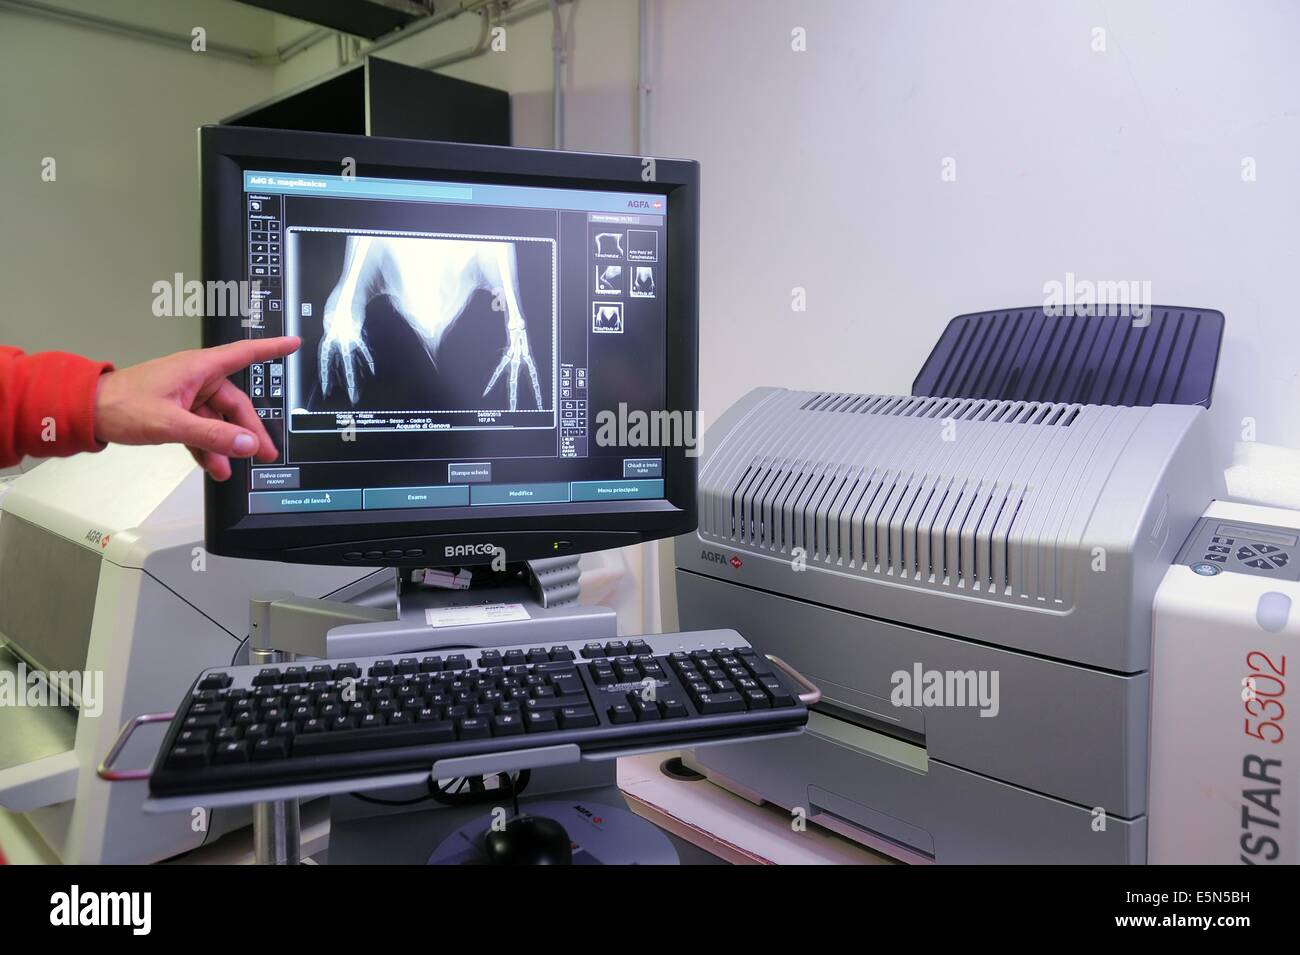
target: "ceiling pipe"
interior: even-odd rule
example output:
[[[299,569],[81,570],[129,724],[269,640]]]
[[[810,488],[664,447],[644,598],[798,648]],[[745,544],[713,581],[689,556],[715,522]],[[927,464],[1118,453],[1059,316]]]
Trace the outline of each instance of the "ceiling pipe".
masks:
[[[72,10],[36,0],[0,0],[0,9],[47,19],[167,46],[175,49],[192,50],[193,35],[175,33],[88,13]],[[207,41],[206,52],[221,57],[254,66],[269,66],[285,62],[332,35],[334,31],[324,28],[316,28],[269,54],[254,49]]]
[[[558,0],[548,0],[553,22],[552,39],[553,69],[553,149],[564,150],[564,110],[563,77],[565,36]]]

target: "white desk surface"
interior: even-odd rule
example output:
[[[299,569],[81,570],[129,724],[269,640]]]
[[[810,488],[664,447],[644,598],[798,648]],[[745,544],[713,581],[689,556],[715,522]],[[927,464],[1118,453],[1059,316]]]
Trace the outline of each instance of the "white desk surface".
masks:
[[[788,812],[772,805],[757,805],[706,780],[686,781],[670,778],[658,768],[676,753],[659,753],[618,760],[618,784],[634,812],[656,825],[718,857],[735,864],[839,864],[862,865],[897,864],[894,860],[810,822],[804,831],[795,831]]]

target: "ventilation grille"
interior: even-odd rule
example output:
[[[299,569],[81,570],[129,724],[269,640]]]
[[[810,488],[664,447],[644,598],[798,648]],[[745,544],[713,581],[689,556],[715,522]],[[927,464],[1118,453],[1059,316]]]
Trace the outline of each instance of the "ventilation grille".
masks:
[[[1047,316],[1042,307],[970,314],[956,317],[948,325],[913,384],[913,394],[919,395],[1131,406],[1148,406],[1159,403],[1210,405],[1224,323],[1222,312],[1152,305],[1143,325],[1113,307],[1086,314]]]
[[[1149,409],[1052,403],[768,390],[735,419],[700,467],[698,535],[724,547],[839,573],[867,576],[903,586],[963,593],[985,599],[1059,607],[1073,603],[1083,537],[1103,492]]]
[[[1015,588],[1009,571],[1009,539],[1028,492],[1021,486],[988,484],[938,475],[903,474],[844,465],[811,467],[804,463],[787,466],[755,460],[730,489],[730,540],[748,548],[781,552],[812,562],[826,562],[872,574],[1010,596]]]
[[[925,418],[960,421],[969,420],[999,423],[1068,426],[1075,420],[1081,410],[1081,405],[1072,404],[1014,401],[992,401],[976,399],[921,397],[835,393],[819,393],[811,396],[799,407],[801,411]]]

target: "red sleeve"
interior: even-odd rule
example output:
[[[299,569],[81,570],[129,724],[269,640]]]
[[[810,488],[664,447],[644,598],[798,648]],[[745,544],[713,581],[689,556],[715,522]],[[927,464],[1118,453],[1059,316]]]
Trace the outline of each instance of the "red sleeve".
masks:
[[[113,365],[62,352],[48,352],[26,355],[16,348],[0,345],[0,467],[12,466],[28,455],[36,457],[65,456],[80,452],[100,450],[105,446],[96,440],[94,430],[94,409],[97,383],[101,374],[112,369]]]

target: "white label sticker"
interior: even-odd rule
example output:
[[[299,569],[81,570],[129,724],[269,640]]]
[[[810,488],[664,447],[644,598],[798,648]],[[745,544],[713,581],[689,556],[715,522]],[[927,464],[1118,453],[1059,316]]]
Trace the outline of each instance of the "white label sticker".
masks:
[[[528,612],[521,603],[496,603],[483,605],[426,609],[426,625],[439,628],[530,619]]]

